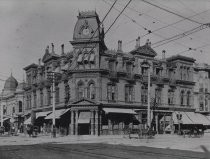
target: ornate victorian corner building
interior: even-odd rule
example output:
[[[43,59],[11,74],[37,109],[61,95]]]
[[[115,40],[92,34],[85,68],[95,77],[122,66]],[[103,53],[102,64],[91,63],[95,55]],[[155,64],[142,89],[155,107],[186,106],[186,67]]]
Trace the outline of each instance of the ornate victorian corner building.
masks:
[[[123,134],[127,128],[146,127],[148,96],[148,68],[144,67],[145,62],[149,63],[151,82],[150,87],[151,91],[150,96],[150,103],[152,111],[151,118],[155,130],[160,133],[165,131],[166,126],[177,124],[176,116],[176,112],[194,112],[193,99],[193,90],[194,86],[193,77],[193,64],[195,60],[191,58],[179,55],[173,56],[169,58],[165,58],[165,51],[163,51],[163,57],[160,61],[154,57],[158,54],[151,48],[151,43],[149,40],[142,46],[140,46],[140,38],[136,38],[136,45],[134,49],[127,53],[123,52],[122,45],[122,41],[119,40],[117,50],[111,50],[107,48],[104,42],[104,31],[102,25],[96,12],[88,11],[90,12],[80,12],[74,29],[73,40],[69,42],[73,45],[73,50],[65,53],[63,44],[61,47],[61,53],[55,54],[53,43],[50,51],[48,46],[42,59],[43,65],[39,59],[39,64],[32,64],[24,68],[27,76],[27,85],[25,88],[25,102],[26,108],[25,112],[31,113],[32,123],[42,126],[43,122],[50,124],[49,119],[53,119],[48,114],[52,109],[52,83],[48,78],[48,72],[55,71],[55,78],[56,122],[56,127],[59,128],[63,127],[67,129],[68,134],[75,135],[89,134],[94,135],[107,134]],[[44,118],[38,120],[37,117],[41,118],[40,111]]]

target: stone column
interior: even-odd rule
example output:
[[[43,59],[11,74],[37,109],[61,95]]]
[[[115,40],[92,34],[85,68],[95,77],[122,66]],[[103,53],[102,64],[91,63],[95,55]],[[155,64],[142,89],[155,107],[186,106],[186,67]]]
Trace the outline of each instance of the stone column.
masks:
[[[74,135],[74,129],[75,125],[74,118],[74,112],[75,111],[71,110],[71,122],[70,131],[71,133],[69,134]]]
[[[102,111],[99,111],[99,128],[100,132],[99,130],[99,135],[103,134],[102,133]]]
[[[98,110],[96,110],[95,113],[95,135],[99,135],[98,127],[99,121],[98,123],[99,118],[98,117],[99,113],[98,115]]]
[[[164,113],[164,117],[163,130],[164,135],[165,134],[166,122],[166,117]]]
[[[109,135],[112,135],[112,123],[110,119],[108,119],[108,127]]]
[[[156,114],[155,117],[156,126],[156,130],[157,134],[159,134],[159,130],[158,129],[159,125],[158,120],[158,114]]]
[[[75,135],[78,135],[78,110],[76,110],[75,113]]]
[[[94,110],[91,110],[91,135],[94,135]]]

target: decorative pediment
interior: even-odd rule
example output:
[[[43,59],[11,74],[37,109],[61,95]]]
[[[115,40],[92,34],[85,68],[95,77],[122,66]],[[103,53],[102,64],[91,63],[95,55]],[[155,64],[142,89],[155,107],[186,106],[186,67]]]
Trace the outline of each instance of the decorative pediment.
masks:
[[[96,103],[96,102],[86,98],[82,98],[82,99],[72,102],[71,104],[84,105],[95,105],[99,103]]]

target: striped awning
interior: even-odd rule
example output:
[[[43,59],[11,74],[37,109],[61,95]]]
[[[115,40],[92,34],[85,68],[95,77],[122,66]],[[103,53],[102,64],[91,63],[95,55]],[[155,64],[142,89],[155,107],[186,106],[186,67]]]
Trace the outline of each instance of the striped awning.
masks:
[[[55,119],[58,119],[69,110],[71,109],[58,109],[60,110],[55,110]],[[50,115],[49,113],[49,115],[44,118],[46,119],[53,119],[53,115],[52,111]]]
[[[36,119],[40,117],[45,117],[53,111],[47,111],[45,112],[37,112],[36,115]]]
[[[103,110],[107,113],[117,113],[130,114],[138,114],[132,109],[128,109],[114,108],[103,108]]]

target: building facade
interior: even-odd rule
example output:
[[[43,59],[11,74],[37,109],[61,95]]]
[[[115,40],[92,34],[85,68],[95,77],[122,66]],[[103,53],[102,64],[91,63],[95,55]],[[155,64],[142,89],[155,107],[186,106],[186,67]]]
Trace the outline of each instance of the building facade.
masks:
[[[12,75],[5,81],[4,88],[2,91],[1,96],[1,105],[3,112],[3,117],[4,125],[7,131],[9,131],[11,126],[13,126],[17,129],[16,130],[21,128],[21,125],[23,125],[24,117],[24,104],[23,106],[24,98],[24,82],[18,83],[16,79]]]
[[[195,64],[194,69],[194,80],[195,84],[194,91],[194,104],[196,111],[206,115],[208,115],[210,111],[210,92],[209,94],[210,86],[210,66],[206,64]]]
[[[148,39],[144,45],[141,45],[139,36],[136,40],[136,46],[129,52],[124,52],[122,43],[119,39],[116,50],[111,50],[106,47],[104,40],[104,29],[96,12],[80,12],[74,29],[73,40],[70,42],[73,48],[70,52],[64,52],[64,45],[61,45],[61,53],[55,53],[53,43],[50,50],[48,46],[42,59],[36,64],[32,64],[24,68],[26,72],[26,83],[24,96],[25,114],[31,115],[32,123],[36,122],[36,116],[40,116],[40,112],[52,111],[52,79],[55,83],[55,104],[57,113],[56,118],[56,127],[65,127],[70,135],[86,134],[96,135],[105,134],[120,134],[130,127],[145,127],[147,123],[147,107],[149,101],[152,111],[151,118],[154,128],[157,132],[164,132],[167,125],[173,125],[176,117],[173,113],[178,112],[195,112],[194,103],[194,87],[195,83],[193,77],[195,59],[179,55],[165,58],[165,51],[163,51],[163,59],[156,59],[157,54],[151,47],[151,43]],[[150,93],[148,99],[148,83],[150,81]],[[53,78],[49,79],[51,72],[55,72]],[[44,119],[52,119],[49,116]]]

